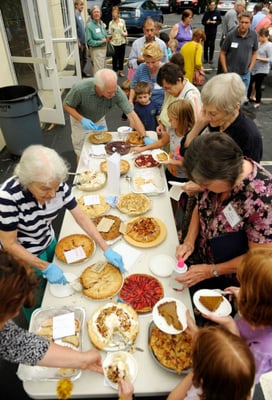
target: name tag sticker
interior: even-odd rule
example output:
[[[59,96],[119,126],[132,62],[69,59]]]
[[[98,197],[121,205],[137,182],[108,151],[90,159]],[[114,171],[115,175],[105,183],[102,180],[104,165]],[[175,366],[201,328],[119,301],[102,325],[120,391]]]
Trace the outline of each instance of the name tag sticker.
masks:
[[[239,44],[236,42],[232,42],[231,44],[231,48],[238,48]]]
[[[240,216],[238,215],[236,211],[230,203],[223,209],[223,213],[228,221],[232,228],[240,222],[241,220]]]
[[[96,33],[100,33],[101,31],[101,29],[100,28],[96,28]]]

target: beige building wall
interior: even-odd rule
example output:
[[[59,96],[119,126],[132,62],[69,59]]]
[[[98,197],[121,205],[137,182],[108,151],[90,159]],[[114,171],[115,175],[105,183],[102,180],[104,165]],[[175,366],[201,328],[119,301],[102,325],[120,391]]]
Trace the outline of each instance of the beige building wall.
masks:
[[[9,64],[8,61],[8,57],[4,43],[3,37],[0,30],[0,54],[1,66],[0,83],[0,87],[12,85],[17,84],[13,81],[12,77]],[[5,145],[5,141],[2,133],[0,128],[0,150],[2,150]]]

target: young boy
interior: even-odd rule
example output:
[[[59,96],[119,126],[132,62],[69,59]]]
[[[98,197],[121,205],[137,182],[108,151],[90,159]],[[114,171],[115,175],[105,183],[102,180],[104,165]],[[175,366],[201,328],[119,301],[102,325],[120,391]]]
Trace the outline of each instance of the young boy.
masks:
[[[135,94],[135,101],[134,110],[137,114],[141,120],[146,130],[156,131],[156,129],[158,122],[160,111],[159,107],[151,100],[151,89],[150,85],[146,82],[137,82],[134,88]]]
[[[129,99],[131,83],[131,81],[127,79],[123,81],[120,86],[123,91],[128,99]],[[124,122],[125,120],[126,122],[127,118],[126,114],[123,113],[121,117]]]

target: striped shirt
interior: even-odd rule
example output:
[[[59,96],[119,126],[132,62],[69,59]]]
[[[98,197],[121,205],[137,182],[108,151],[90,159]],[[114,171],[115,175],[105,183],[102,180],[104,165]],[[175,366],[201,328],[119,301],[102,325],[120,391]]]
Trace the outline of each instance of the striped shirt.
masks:
[[[57,217],[60,211],[64,208],[71,210],[76,207],[77,203],[67,183],[61,183],[55,196],[51,201],[42,205],[38,203],[29,190],[22,190],[22,186],[19,182],[17,177],[12,177],[5,181],[0,189],[0,230],[8,232],[17,231],[17,241],[32,254],[38,255],[46,249],[55,236],[52,225],[52,221]]]

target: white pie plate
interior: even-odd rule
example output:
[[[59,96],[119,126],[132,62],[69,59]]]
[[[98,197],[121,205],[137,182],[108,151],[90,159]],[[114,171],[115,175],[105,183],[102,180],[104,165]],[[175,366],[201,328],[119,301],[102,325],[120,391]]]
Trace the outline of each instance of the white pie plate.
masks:
[[[166,152],[160,149],[153,149],[151,153],[153,158],[158,162],[160,163],[167,162],[169,159],[169,154]],[[162,161],[158,159],[158,155],[163,153],[167,158],[166,159]]]
[[[105,377],[106,382],[113,388],[117,390],[118,390],[118,383],[115,383],[108,379],[107,374],[107,367],[113,364],[117,363],[121,365],[125,363],[128,373],[126,380],[128,380],[132,383],[134,382],[137,376],[138,372],[138,367],[137,363],[135,359],[130,353],[123,351],[117,351],[119,352],[108,353],[102,365]]]
[[[161,330],[166,333],[171,334],[177,334],[182,332],[187,328],[186,307],[181,301],[174,298],[168,297],[164,297],[164,298],[157,302],[154,307],[152,312],[153,320],[156,326]],[[182,331],[176,329],[172,326],[167,324],[165,318],[160,315],[158,311],[158,306],[166,302],[172,302],[170,301],[175,301],[177,305],[177,311],[178,317],[183,327]]]
[[[176,264],[176,261],[171,256],[164,254],[158,254],[153,257],[152,257],[150,261],[149,266],[150,269],[153,274],[159,277],[166,277],[170,276]]]
[[[59,298],[66,297],[67,297],[73,294],[75,292],[71,284],[70,286],[70,282],[72,282],[76,280],[77,278],[77,276],[69,272],[65,272],[64,275],[67,281],[67,284],[63,285],[64,284],[53,284],[49,283],[49,288],[52,295]]]
[[[212,312],[205,307],[200,303],[199,298],[201,296],[218,296],[218,292],[215,290],[205,289],[201,289],[194,293],[193,297],[193,301],[196,307],[201,313],[206,314],[210,314],[218,316],[226,316],[230,314],[232,310],[232,308],[230,303],[223,295],[223,301],[220,305],[216,311]]]

